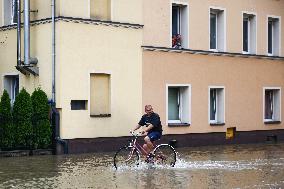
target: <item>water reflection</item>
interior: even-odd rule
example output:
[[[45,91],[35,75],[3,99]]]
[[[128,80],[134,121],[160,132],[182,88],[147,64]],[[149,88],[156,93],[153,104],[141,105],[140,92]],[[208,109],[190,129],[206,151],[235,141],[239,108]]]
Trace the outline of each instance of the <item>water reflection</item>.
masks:
[[[4,158],[0,159],[0,188],[127,188],[147,189],[156,188],[224,188],[284,188],[284,144],[259,144],[257,145],[243,145],[221,146],[178,149],[179,157],[175,167],[174,168],[149,165],[144,163],[134,168],[126,167],[116,170],[112,167],[113,153],[103,153],[61,156],[46,156],[11,158]]]

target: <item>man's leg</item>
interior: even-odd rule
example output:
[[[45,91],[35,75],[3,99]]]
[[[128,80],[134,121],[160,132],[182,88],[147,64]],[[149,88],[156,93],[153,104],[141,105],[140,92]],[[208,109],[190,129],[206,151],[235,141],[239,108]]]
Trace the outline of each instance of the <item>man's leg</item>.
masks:
[[[143,146],[143,147],[147,153],[148,155],[154,148],[153,144],[148,136],[147,135],[144,139],[145,143]]]

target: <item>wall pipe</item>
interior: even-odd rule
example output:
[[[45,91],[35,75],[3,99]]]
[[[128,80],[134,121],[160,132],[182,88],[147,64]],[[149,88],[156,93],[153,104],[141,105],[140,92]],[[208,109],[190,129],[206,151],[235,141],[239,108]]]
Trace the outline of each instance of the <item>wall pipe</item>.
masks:
[[[55,124],[55,139],[56,143],[61,143],[59,144],[63,145],[64,150],[64,154],[67,154],[68,152],[68,143],[67,141],[60,138],[60,114],[56,108],[56,93],[55,89],[56,85],[55,81],[56,77],[56,69],[55,65],[56,57],[56,41],[55,28],[56,30],[55,23],[56,5],[56,0],[51,0],[52,18],[52,111],[54,115],[53,117]]]
[[[20,66],[21,64],[21,1],[19,0],[17,2],[17,66]]]
[[[52,0],[51,4],[52,8],[52,104],[53,102],[54,106],[56,106],[55,85],[56,84],[55,81],[55,70],[56,72],[55,63],[56,54],[55,51],[56,46],[55,29],[56,29],[55,26],[55,21],[56,3],[55,5],[56,1],[57,0]]]
[[[25,65],[29,65],[30,63],[30,0],[24,0],[24,63]]]

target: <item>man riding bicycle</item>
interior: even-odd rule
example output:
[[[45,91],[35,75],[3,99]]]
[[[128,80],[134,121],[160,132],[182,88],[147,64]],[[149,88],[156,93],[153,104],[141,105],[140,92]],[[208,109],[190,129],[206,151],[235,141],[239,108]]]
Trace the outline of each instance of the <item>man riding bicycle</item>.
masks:
[[[145,143],[143,146],[143,147],[147,153],[146,155],[150,153],[154,148],[153,141],[155,141],[161,138],[162,134],[162,127],[159,115],[158,114],[153,112],[153,109],[151,105],[146,105],[145,108],[145,113],[147,114],[144,114],[138,124],[135,128],[134,131],[139,129],[142,126],[146,126],[146,128],[142,131],[142,135],[146,133],[147,135],[144,139]]]

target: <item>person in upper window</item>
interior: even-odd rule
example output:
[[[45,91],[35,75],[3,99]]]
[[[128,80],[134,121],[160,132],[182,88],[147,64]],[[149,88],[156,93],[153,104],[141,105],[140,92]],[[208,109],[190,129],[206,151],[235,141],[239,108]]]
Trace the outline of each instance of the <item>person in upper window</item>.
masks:
[[[159,115],[153,111],[153,109],[151,105],[146,105],[145,108],[145,113],[147,114],[144,114],[138,124],[135,128],[134,131],[139,129],[140,127],[145,126],[145,127],[142,132],[142,136],[144,134],[146,134],[146,137],[144,139],[145,143],[143,146],[148,155],[154,148],[153,141],[155,141],[161,138],[162,134],[162,127]]]

